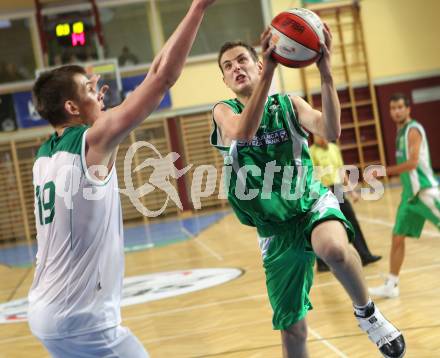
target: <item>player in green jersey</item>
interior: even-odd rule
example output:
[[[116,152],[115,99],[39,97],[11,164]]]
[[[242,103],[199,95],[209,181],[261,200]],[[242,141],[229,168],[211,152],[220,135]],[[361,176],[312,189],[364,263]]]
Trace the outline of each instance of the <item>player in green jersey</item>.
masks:
[[[322,113],[314,109],[301,98],[282,94],[268,95],[276,65],[271,56],[274,47],[270,42],[271,36],[269,28],[262,35],[263,62],[259,61],[255,49],[242,42],[226,43],[220,51],[218,59],[224,82],[236,95],[235,99],[219,102],[213,109],[214,126],[211,141],[224,155],[226,168],[231,175],[227,187],[228,199],[238,218],[244,224],[256,227],[265,270],[267,291],[273,311],[273,327],[281,331],[284,357],[307,357],[306,339],[307,331],[305,316],[312,307],[309,298],[309,292],[312,284],[315,253],[327,263],[336,277],[342,284],[353,302],[356,317],[361,328],[366,331],[385,357],[403,357],[405,349],[404,337],[392,324],[385,319],[369,298],[359,257],[348,241],[347,233],[352,236],[352,228],[341,212],[335,196],[313,178],[313,168],[308,147],[306,130],[334,141],[340,134],[340,105],[333,82],[330,59],[331,33],[325,29],[326,43],[322,45],[322,57],[317,63],[322,79]]]
[[[397,165],[386,167],[387,176],[400,175],[402,186],[401,201],[399,205],[393,230],[392,243],[390,254],[390,272],[384,285],[369,289],[371,295],[390,298],[399,296],[398,278],[405,254],[405,237],[419,238],[426,220],[428,220],[440,229],[440,196],[437,182],[432,170],[428,144],[425,132],[421,124],[410,117],[410,101],[403,93],[394,93],[390,99],[390,116],[397,126],[396,151],[396,159]]]

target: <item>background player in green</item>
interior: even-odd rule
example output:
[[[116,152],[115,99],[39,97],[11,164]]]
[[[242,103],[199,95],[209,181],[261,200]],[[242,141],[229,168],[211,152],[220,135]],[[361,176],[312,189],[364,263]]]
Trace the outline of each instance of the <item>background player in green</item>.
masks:
[[[276,65],[271,56],[274,46],[270,44],[271,35],[269,29],[262,34],[263,63],[259,61],[255,49],[242,42],[227,43],[221,48],[218,59],[224,82],[236,95],[235,99],[219,102],[213,109],[214,126],[211,141],[225,156],[225,165],[230,167],[231,180],[227,184],[228,199],[238,218],[244,224],[256,227],[265,270],[267,291],[273,311],[273,327],[281,331],[284,357],[308,357],[306,345],[307,328],[305,317],[311,306],[309,294],[313,278],[314,252],[328,264],[351,298],[360,327],[366,331],[385,357],[403,357],[405,349],[404,337],[391,323],[386,320],[368,297],[359,256],[348,243],[347,230],[352,236],[352,228],[339,209],[335,196],[313,178],[313,168],[307,142],[307,134],[302,128],[332,140],[340,136],[340,106],[331,71],[330,57],[331,35],[325,30],[326,44],[322,44],[322,56],[317,65],[321,75],[323,113],[315,110],[301,98],[280,94],[268,96]]]
[[[381,297],[393,298],[399,296],[398,277],[405,255],[405,237],[419,238],[426,220],[428,220],[440,229],[440,196],[437,181],[432,171],[428,144],[425,132],[421,124],[410,117],[410,101],[403,93],[394,93],[390,99],[390,114],[397,127],[396,148],[396,159],[397,165],[386,167],[387,176],[400,175],[402,187],[401,201],[397,211],[395,224],[393,229],[392,244],[390,254],[390,272],[384,285],[369,289],[370,294]]]

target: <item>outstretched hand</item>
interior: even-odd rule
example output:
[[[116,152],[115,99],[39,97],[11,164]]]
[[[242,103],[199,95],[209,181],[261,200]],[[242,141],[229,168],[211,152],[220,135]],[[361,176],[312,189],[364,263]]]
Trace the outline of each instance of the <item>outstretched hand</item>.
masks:
[[[277,62],[273,59],[272,54],[276,47],[275,43],[271,42],[272,36],[271,30],[272,29],[268,28],[261,34],[260,39],[262,49],[263,63],[263,71],[269,73],[273,73],[273,72],[277,65]]]
[[[320,58],[317,62],[317,66],[322,76],[326,77],[327,76],[331,76],[331,55],[332,39],[332,35],[328,26],[325,22],[323,31],[325,39],[325,43],[321,43],[321,49],[322,53]]]

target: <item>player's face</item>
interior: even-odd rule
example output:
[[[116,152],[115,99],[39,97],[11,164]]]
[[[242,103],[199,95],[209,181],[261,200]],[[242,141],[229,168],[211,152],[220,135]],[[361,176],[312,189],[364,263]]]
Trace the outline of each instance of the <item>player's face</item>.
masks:
[[[225,52],[222,56],[220,62],[223,73],[223,79],[225,83],[234,93],[244,95],[251,95],[253,89],[258,82],[262,68],[261,62],[255,62],[248,50],[240,45]]]
[[[410,107],[407,107],[403,99],[400,99],[396,101],[390,101],[390,113],[392,120],[396,123],[401,123],[405,121],[409,118],[410,118]]]
[[[79,112],[81,118],[88,124],[93,124],[98,118],[101,112],[104,107],[103,99],[103,95],[98,91],[97,85],[99,78],[99,76],[94,75],[89,78],[83,75],[77,75],[76,80],[78,85],[79,103]]]

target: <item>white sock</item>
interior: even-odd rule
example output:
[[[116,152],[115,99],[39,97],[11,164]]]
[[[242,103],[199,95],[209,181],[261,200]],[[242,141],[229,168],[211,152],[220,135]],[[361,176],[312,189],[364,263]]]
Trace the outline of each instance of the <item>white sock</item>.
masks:
[[[372,308],[370,307],[374,307],[371,298],[369,298],[367,303],[366,304],[362,306],[357,305],[353,304],[354,310],[357,316],[366,316],[367,310],[367,309],[371,310]],[[370,313],[371,315],[371,312],[367,312]]]
[[[387,278],[386,285],[388,285],[394,288],[395,287],[398,285],[399,277],[395,275],[390,273]]]

